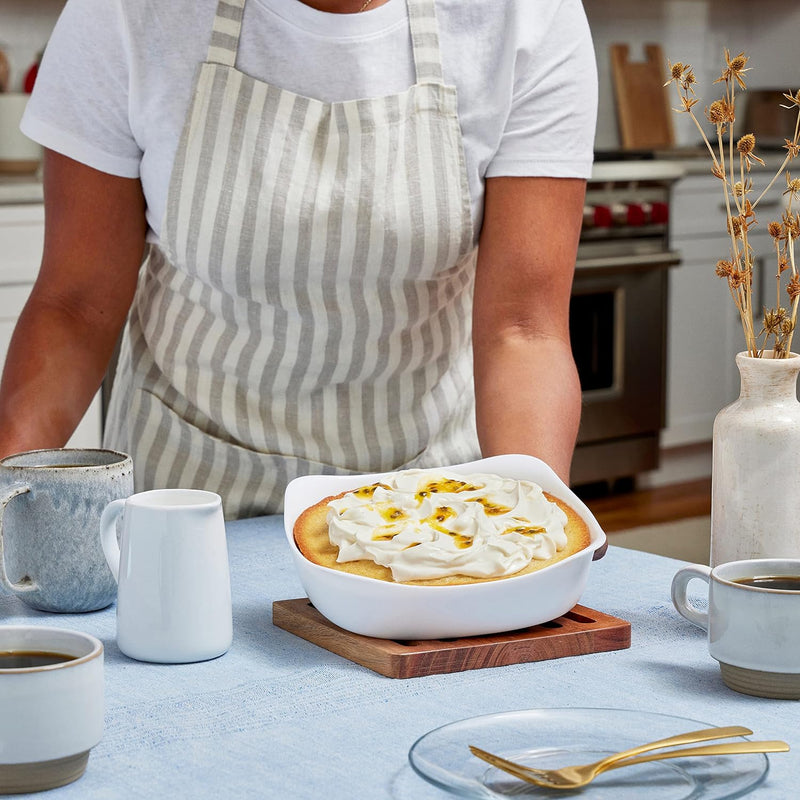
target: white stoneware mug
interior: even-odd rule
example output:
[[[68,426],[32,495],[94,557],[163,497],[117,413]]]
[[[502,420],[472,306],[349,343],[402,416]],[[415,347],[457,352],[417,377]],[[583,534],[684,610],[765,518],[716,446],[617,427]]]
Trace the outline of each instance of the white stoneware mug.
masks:
[[[104,726],[104,706],[103,645],[98,639],[85,633],[58,628],[32,625],[28,626],[0,626],[0,795],[41,791],[64,785],[78,779],[85,771],[91,749],[101,740]]]
[[[105,509],[100,524],[102,545],[111,571],[118,582],[117,613],[117,644],[123,653],[137,660],[165,663],[184,663],[212,659],[226,652],[232,643],[232,615],[227,545],[221,498],[213,492],[191,489],[158,489],[135,494],[126,499],[113,501]],[[119,544],[117,537],[117,519],[123,515]]]
[[[110,606],[116,596],[117,586],[107,565],[97,535],[102,512],[110,501],[128,496],[134,491],[132,459],[126,454],[104,449],[73,449],[65,448],[30,451],[8,456],[0,460],[0,585],[31,607],[42,611],[73,613],[92,611]]]
[[[708,632],[709,654],[720,663],[722,678],[726,685],[739,692],[757,696],[800,700],[800,559],[754,559],[723,563],[713,568],[703,565],[693,565],[682,568],[673,578],[671,590],[672,600],[677,611],[689,621]],[[694,604],[689,596],[689,582],[696,578],[708,583],[708,610]],[[791,588],[764,588],[771,585],[791,586]]]

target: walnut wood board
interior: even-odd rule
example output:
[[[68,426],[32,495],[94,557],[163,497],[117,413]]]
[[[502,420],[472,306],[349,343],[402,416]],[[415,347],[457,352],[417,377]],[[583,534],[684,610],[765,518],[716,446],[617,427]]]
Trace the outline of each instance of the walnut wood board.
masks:
[[[388,677],[407,678],[532,662],[628,648],[631,640],[630,622],[578,605],[564,615],[550,622],[506,633],[448,640],[408,641],[385,640],[348,632],[329,621],[305,598],[273,601],[273,624],[323,648]]]
[[[625,149],[645,149],[670,148],[674,146],[674,134],[672,122],[672,112],[668,99],[668,87],[663,87],[666,80],[666,65],[661,48],[655,44],[646,44],[644,48],[645,60],[632,62],[629,57],[629,47],[625,44],[612,44],[610,48],[612,75],[621,146]]]

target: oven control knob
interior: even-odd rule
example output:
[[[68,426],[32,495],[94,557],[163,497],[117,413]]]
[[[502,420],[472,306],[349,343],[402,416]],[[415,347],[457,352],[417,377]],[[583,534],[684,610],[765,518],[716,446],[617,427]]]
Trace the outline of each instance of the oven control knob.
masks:
[[[612,217],[615,225],[622,227],[636,227],[645,225],[648,220],[648,213],[649,209],[642,203],[616,203],[611,206]]]
[[[654,224],[666,224],[669,219],[669,205],[665,202],[653,202],[651,208],[651,222]]]
[[[628,204],[620,202],[611,204],[611,212],[614,225],[619,227],[628,225]]]
[[[626,216],[626,224],[630,226],[640,226],[645,225],[648,219],[650,209],[644,204],[632,203],[627,205]]]
[[[584,205],[583,222],[584,227],[589,228],[604,228],[611,227],[614,223],[611,207],[605,205]]]

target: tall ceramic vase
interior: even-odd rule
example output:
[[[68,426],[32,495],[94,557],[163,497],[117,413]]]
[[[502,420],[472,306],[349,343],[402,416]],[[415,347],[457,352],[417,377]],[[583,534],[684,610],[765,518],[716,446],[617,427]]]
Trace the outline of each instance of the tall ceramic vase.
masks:
[[[710,563],[712,567],[722,563],[741,559],[787,557],[800,558],[800,404],[797,399],[797,377],[800,372],[800,356],[793,354],[784,359],[774,359],[769,350],[759,359],[740,352],[736,357],[741,379],[740,398],[717,414],[713,430],[712,500]]]

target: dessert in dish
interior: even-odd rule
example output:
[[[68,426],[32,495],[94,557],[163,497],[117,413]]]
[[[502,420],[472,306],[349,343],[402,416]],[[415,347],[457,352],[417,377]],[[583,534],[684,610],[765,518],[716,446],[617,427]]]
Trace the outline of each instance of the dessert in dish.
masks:
[[[406,470],[385,476],[375,483],[322,499],[299,515],[293,530],[295,542],[305,558],[326,567],[380,580],[425,585],[460,585],[521,575],[549,566],[590,546],[590,533],[587,524],[570,505],[548,493],[531,481],[510,479],[490,474],[462,474],[442,469],[428,470]]]

